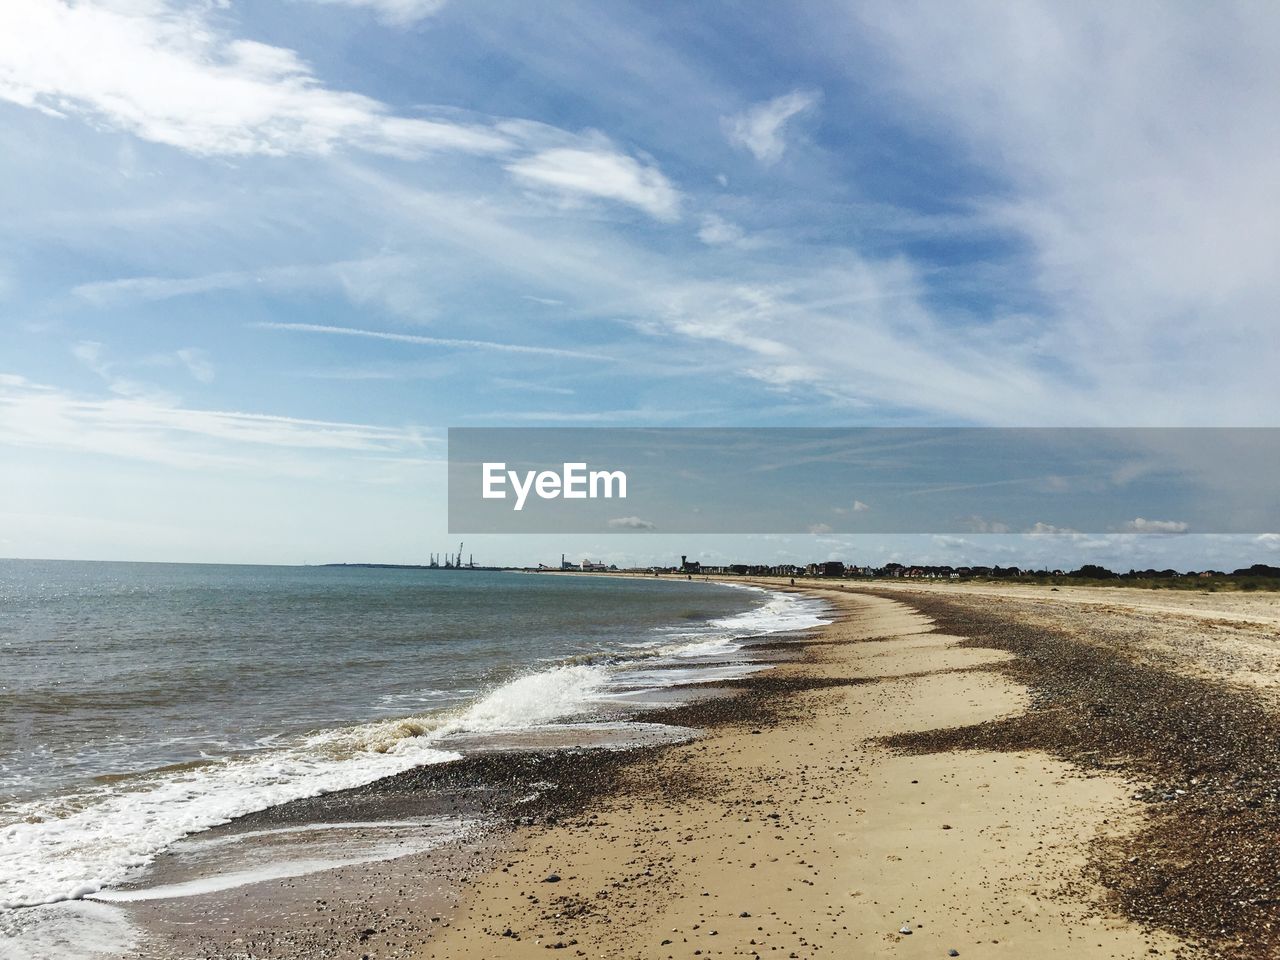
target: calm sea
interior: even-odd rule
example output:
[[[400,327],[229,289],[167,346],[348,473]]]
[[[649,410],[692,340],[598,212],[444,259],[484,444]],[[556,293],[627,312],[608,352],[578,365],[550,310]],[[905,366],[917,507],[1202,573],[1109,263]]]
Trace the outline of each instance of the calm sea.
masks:
[[[276,803],[361,784],[417,765],[453,759],[477,743],[571,723],[626,732],[625,708],[648,690],[755,668],[724,666],[742,637],[815,625],[822,611],[812,600],[701,582],[453,571],[18,561],[0,561],[0,911],[81,898],[128,879],[181,837]]]

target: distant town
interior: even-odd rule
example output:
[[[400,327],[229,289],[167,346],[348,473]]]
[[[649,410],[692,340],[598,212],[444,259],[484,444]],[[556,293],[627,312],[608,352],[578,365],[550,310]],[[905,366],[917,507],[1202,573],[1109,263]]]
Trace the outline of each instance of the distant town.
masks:
[[[1153,568],[1117,572],[1099,565],[1087,564],[1072,570],[1023,568],[1016,566],[983,566],[917,565],[892,562],[879,566],[863,566],[832,560],[798,564],[708,564],[682,556],[679,564],[620,568],[616,565],[585,559],[579,562],[570,561],[562,554],[559,568],[540,564],[537,569],[583,572],[617,572],[672,575],[833,578],[838,579],[911,579],[936,580],[995,579],[1042,581],[1058,579],[1087,581],[1174,580],[1197,582],[1225,579],[1253,578],[1280,581],[1280,567],[1259,564],[1230,571],[1210,569],[1199,571],[1158,570]]]
[[[923,565],[892,562],[879,566],[850,564],[836,559],[806,563],[763,564],[749,563],[709,564],[681,555],[679,564],[624,567],[592,559],[572,560],[562,553],[559,565],[540,563],[533,567],[478,566],[470,554],[465,561],[461,543],[456,552],[430,556],[428,564],[332,563],[323,566],[386,569],[419,569],[477,571],[622,573],[635,575],[726,576],[845,579],[978,580],[1000,580],[1034,582],[1107,582],[1210,587],[1217,582],[1229,582],[1243,589],[1280,589],[1280,567],[1263,564],[1227,571],[1213,569],[1180,571],[1169,568],[1115,571],[1100,565],[1086,564],[1072,570],[992,565]]]

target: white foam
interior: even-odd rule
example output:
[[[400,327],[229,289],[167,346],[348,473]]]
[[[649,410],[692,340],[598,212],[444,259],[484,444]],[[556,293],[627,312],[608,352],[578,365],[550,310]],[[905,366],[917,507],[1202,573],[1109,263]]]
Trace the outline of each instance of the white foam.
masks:
[[[297,746],[124,781],[69,797],[31,801],[7,809],[8,818],[20,821],[0,828],[0,909],[79,899],[131,878],[168,846],[185,836],[280,803],[356,786],[421,765],[456,759],[459,754],[433,746],[451,733],[520,730],[584,713],[606,682],[606,669],[594,666],[565,666],[523,676],[501,686],[471,706],[450,715],[379,722],[312,735]]]
[[[733,616],[712,621],[712,625],[732,631],[743,637],[747,636],[804,630],[831,623],[823,615],[827,609],[826,604],[819,599],[784,593],[771,593],[765,603],[753,609]]]
[[[746,638],[779,633],[803,631],[827,624],[829,620],[824,617],[827,607],[823,601],[814,598],[767,591],[754,586],[730,584],[738,588],[761,593],[767,597],[760,605],[738,614],[713,620],[700,630],[686,630],[661,636],[648,652],[658,658],[657,663],[676,663],[689,660],[731,659],[741,651]],[[691,682],[689,675],[674,671],[664,679],[654,671],[645,673],[646,681],[660,686]]]
[[[458,832],[471,826],[470,822],[462,821],[453,830],[435,835],[360,844],[360,853],[325,857],[302,857],[275,859],[260,865],[244,869],[215,873],[176,883],[116,891],[103,891],[93,896],[95,900],[116,903],[126,903],[196,896],[224,891],[267,881],[300,877],[330,870],[370,863],[380,863],[425,852],[441,845]]]
[[[97,957],[114,958],[136,955],[134,948],[138,938],[138,932],[119,908],[103,904],[82,901],[0,914],[0,960],[90,960]]]
[[[384,752],[369,750],[341,755],[299,747],[122,781],[69,797],[26,802],[9,810],[22,821],[0,828],[0,909],[78,899],[130,878],[168,846],[186,835],[280,803],[356,786],[415,766],[455,759],[458,755],[417,742]]]
[[[573,665],[557,667],[520,677],[498,688],[464,711],[459,718],[444,728],[451,732],[489,732],[502,730],[523,729],[582,714],[589,708],[591,702],[607,685],[609,673],[607,667],[594,665]]]

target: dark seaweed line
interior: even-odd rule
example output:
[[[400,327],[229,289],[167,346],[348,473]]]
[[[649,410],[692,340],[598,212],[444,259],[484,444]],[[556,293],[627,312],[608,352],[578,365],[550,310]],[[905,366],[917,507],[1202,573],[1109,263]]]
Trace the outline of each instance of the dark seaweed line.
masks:
[[[1280,720],[1246,692],[1129,660],[1102,634],[1087,640],[1060,630],[1017,622],[1007,611],[989,613],[958,600],[911,597],[909,604],[933,619],[936,631],[966,637],[961,646],[1003,650],[1016,658],[996,668],[1032,690],[1032,707],[1024,715],[958,728],[888,737],[883,743],[905,753],[930,753],[961,749],[1002,751],[1041,750],[1087,769],[1107,769],[1153,785],[1137,794],[1150,805],[1146,824],[1134,835],[1098,843],[1091,868],[1124,914],[1141,923],[1162,928],[1228,957],[1280,957]]]

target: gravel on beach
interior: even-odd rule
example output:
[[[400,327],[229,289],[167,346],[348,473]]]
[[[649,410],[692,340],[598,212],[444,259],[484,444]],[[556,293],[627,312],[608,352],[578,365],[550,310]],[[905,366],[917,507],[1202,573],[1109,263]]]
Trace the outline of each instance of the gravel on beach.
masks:
[[[1072,628],[1070,615],[1048,624],[1040,611],[979,599],[911,596],[910,604],[933,619],[937,630],[964,637],[963,646],[999,649],[1015,658],[988,668],[1001,671],[1031,689],[1032,707],[1025,714],[965,727],[908,734],[885,741],[903,752],[930,753],[961,749],[1000,751],[1042,750],[1090,770],[1104,770],[1133,778],[1140,785],[1134,796],[1149,805],[1144,826],[1134,834],[1099,842],[1093,860],[1096,875],[1126,916],[1206,945],[1222,956],[1267,957],[1280,955],[1280,719],[1254,691],[1153,661],[1120,623],[1110,630],[1102,617]],[[1169,624],[1164,630],[1195,628]]]

